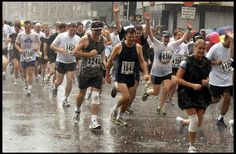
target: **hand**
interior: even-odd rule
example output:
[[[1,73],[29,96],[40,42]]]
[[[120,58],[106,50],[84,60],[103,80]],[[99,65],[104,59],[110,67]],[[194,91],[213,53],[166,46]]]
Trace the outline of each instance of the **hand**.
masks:
[[[234,32],[233,32],[229,30],[225,30],[225,34],[232,38],[233,40],[234,36]]]
[[[145,12],[144,15],[144,19],[148,21],[150,21],[151,17],[151,14],[149,12]]]
[[[143,78],[145,81],[149,81],[150,79],[150,75],[146,74],[143,76]]]
[[[189,30],[193,29],[192,28],[192,21],[191,20],[187,20],[186,25]]]
[[[201,83],[202,83],[203,86],[208,86],[209,80],[210,79],[203,79]]]
[[[193,87],[191,87],[195,90],[201,90],[202,89],[202,85],[200,84],[193,84]]]
[[[215,64],[217,65],[221,65],[222,63],[222,61],[220,60],[216,60],[218,59],[214,60]]]
[[[93,57],[97,55],[97,51],[98,50],[94,49],[89,52],[91,58],[92,57]]]
[[[26,51],[24,50],[21,48],[20,47],[19,53],[24,53]]]
[[[111,84],[111,80],[110,75],[106,75],[105,78],[106,82],[110,84]]]
[[[113,7],[113,11],[114,13],[118,13],[120,9],[119,8],[119,4],[117,3],[115,3]]]
[[[44,55],[44,60],[48,60],[48,56]]]

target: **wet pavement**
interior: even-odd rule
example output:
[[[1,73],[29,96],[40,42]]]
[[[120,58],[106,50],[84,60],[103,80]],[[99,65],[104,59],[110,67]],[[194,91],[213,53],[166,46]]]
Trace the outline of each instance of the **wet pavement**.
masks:
[[[19,81],[17,86],[13,86],[13,77],[9,77],[3,83],[2,119],[3,129],[3,152],[156,152],[187,152],[188,146],[187,126],[182,132],[178,132],[178,127],[175,120],[176,116],[187,117],[184,111],[180,110],[177,105],[165,104],[167,116],[158,116],[155,111],[160,100],[156,97],[149,97],[147,101],[143,102],[141,96],[144,88],[144,84],[140,84],[137,94],[136,101],[131,105],[134,112],[132,115],[125,114],[124,118],[128,124],[127,127],[117,125],[111,122],[109,118],[111,109],[114,105],[118,98],[113,99],[110,95],[111,86],[107,84],[104,85],[101,97],[100,113],[98,119],[102,126],[102,129],[98,131],[91,131],[88,127],[90,123],[90,103],[84,102],[81,108],[82,111],[79,124],[74,126],[72,119],[75,107],[75,99],[78,91],[77,80],[74,85],[69,100],[71,107],[67,108],[63,108],[62,101],[64,94],[64,89],[65,81],[58,89],[58,93],[57,97],[52,97],[50,86],[39,83],[33,83],[32,94],[30,97],[26,96],[22,80]],[[232,98],[229,110],[225,117],[225,121],[228,126],[227,128],[218,128],[216,125],[216,118],[218,115],[220,106],[222,102],[212,105],[207,108],[202,127],[199,131],[197,135],[195,144],[198,152],[208,152],[221,153],[234,151],[234,140],[229,131],[228,121],[234,117],[234,107]],[[176,102],[176,95],[173,100]]]

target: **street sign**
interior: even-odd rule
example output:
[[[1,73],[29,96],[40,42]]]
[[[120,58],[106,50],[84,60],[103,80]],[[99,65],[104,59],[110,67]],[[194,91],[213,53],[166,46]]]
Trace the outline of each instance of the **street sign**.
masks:
[[[182,7],[181,10],[181,18],[188,19],[195,19],[196,9],[195,7]]]

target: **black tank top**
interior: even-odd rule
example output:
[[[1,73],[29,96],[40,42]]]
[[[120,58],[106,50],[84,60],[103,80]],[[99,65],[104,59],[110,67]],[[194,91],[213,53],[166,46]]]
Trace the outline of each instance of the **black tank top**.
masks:
[[[89,43],[88,47],[84,49],[83,48],[83,52],[89,52],[94,49],[98,50],[97,51],[97,56],[93,57],[82,57],[81,60],[81,75],[85,76],[89,76],[93,74],[93,75],[98,74],[100,74],[102,70],[102,53],[104,50],[105,49],[103,37],[100,37],[99,41],[97,43],[96,41],[92,39],[90,35],[88,35]]]
[[[130,81],[131,80],[134,80],[134,77],[135,67],[137,67],[138,61],[138,59],[136,47],[136,43],[134,43],[132,47],[127,47],[127,46],[123,40],[122,45],[122,50],[118,57],[117,58],[117,65],[116,78],[118,79],[127,80],[128,77]]]

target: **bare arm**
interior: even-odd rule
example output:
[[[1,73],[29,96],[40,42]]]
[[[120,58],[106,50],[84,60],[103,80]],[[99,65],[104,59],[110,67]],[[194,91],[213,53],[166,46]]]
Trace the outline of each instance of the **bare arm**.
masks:
[[[148,70],[147,63],[144,59],[143,54],[142,46],[141,46],[138,44],[136,44],[136,47],[138,55],[140,66],[143,72],[144,76],[145,79],[146,77],[145,81],[146,80],[148,79],[147,74],[148,76]]]
[[[114,61],[121,51],[122,49],[121,43],[118,44],[114,47],[110,56],[106,64],[106,75],[105,80],[109,83],[111,83],[111,79],[110,76],[109,72],[110,74],[110,69],[114,63]]]
[[[146,25],[144,31],[144,38],[147,38],[149,33],[150,33],[151,30],[150,25],[151,14],[147,12],[144,13],[145,25]]]
[[[74,52],[74,56],[79,57],[89,57],[96,56],[97,54],[97,50],[94,50],[96,49],[89,51],[91,52],[82,52],[84,48],[86,48],[88,45],[88,36],[86,35],[82,37],[76,46],[73,52]]]
[[[122,29],[121,22],[119,14],[119,10],[120,11],[118,3],[115,3],[113,7],[114,18],[115,20],[115,24],[117,27],[119,32],[121,32],[121,27]]]

